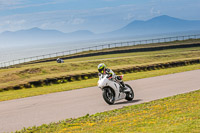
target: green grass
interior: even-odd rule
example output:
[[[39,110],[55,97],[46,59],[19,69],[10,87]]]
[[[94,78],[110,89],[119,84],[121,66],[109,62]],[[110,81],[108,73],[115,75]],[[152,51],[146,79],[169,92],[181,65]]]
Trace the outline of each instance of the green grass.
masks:
[[[130,44],[133,46],[127,46],[127,45],[114,48],[106,48],[102,50],[91,50],[78,53],[70,55],[62,56],[58,58],[68,57],[76,55],[82,55],[90,53],[96,53],[108,51],[113,51],[120,50],[131,49],[146,48],[156,47],[167,46],[173,46],[180,45],[189,44],[200,43],[200,39],[186,39],[188,40],[176,41],[169,42],[157,43],[141,44],[136,45]],[[54,58],[42,59],[40,61],[42,60],[46,60],[51,59],[55,60],[59,57],[52,57]],[[19,67],[26,66],[27,64],[26,62],[25,64],[17,65]],[[37,61],[38,60],[34,61],[31,63],[37,62]],[[29,66],[29,63],[28,64]]]
[[[97,56],[90,57],[78,58],[65,60],[65,62],[70,62],[83,61],[87,61],[108,59],[114,59],[119,58],[130,57],[145,56],[149,55],[153,56],[158,55],[175,54],[177,55],[177,53],[194,52],[198,52],[200,49],[200,47],[193,47],[191,48],[180,48],[174,49],[160,50],[156,51],[142,52],[134,52],[130,53],[116,54],[112,54]]]
[[[98,78],[93,78],[95,79],[91,79],[79,81],[70,82],[62,84],[54,84],[50,86],[39,87],[35,88],[24,89],[16,90],[12,90],[1,92],[0,93],[0,101],[4,101],[9,100],[21,98],[28,97],[45,94],[57,92],[65,91],[82,88],[94,86],[98,85],[97,84]],[[179,67],[164,69],[149,71],[140,72],[127,74],[124,74],[124,81],[133,80],[151,77],[169,74],[187,71],[200,69],[200,64],[195,64],[197,65],[191,65],[187,66]],[[86,81],[88,82],[85,82]]]
[[[150,102],[142,104],[124,107],[123,108],[111,111],[89,115],[84,116],[77,119],[66,119],[65,121],[61,121],[57,123],[52,123],[48,125],[45,124],[41,126],[37,127],[28,128],[16,133],[44,133],[48,132],[65,133],[99,133],[113,132],[120,133],[128,133],[132,132],[141,133],[139,132],[146,133],[161,133],[159,132],[166,133],[172,132],[175,133],[190,133],[188,132],[196,133],[200,133],[200,100],[199,98],[200,94],[200,90],[197,91],[166,98]]]
[[[114,54],[99,56],[87,57],[83,58],[73,59],[66,60],[64,64],[59,64],[55,62],[42,63],[29,65],[23,66],[25,67],[7,69],[3,70],[0,70],[0,88],[5,88],[9,86],[12,86],[20,84],[24,84],[30,81],[40,80],[42,79],[58,77],[65,75],[75,74],[86,73],[93,71],[97,71],[97,65],[100,63],[104,62],[108,67],[112,69],[115,68],[122,68],[131,66],[135,65],[139,65],[157,63],[167,62],[177,60],[189,59],[194,58],[199,58],[200,56],[200,47],[194,47],[192,48],[186,48],[174,49],[146,52],[127,53],[119,54]]]

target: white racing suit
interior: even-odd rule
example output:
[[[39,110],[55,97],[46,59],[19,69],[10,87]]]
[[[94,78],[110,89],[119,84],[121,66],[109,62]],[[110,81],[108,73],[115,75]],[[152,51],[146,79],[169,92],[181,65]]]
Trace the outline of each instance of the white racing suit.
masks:
[[[103,74],[107,74],[109,77],[113,77],[111,78],[113,79],[120,83],[122,87],[123,90],[125,87],[125,85],[120,76],[118,76],[110,69],[106,68]],[[102,74],[101,72],[100,74]]]

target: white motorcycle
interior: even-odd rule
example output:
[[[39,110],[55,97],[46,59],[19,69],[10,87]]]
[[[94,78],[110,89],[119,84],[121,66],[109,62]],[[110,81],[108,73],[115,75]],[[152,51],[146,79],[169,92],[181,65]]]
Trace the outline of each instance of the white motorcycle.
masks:
[[[129,101],[133,100],[134,96],[134,93],[132,87],[127,84],[125,84],[125,90],[123,91],[121,87],[120,83],[118,83],[115,79],[111,79],[107,76],[109,75],[99,75],[98,87],[102,89],[101,90],[104,92],[102,94],[105,101],[107,103],[111,105],[115,103],[115,101],[119,101],[120,100],[125,99]]]

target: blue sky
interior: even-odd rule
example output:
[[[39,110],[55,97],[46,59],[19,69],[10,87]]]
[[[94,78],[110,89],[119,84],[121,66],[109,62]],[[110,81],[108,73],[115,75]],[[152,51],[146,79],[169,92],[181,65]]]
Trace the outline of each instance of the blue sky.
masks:
[[[0,32],[9,31],[14,31],[23,29],[27,29],[37,27],[44,29],[54,29],[59,30],[63,32],[72,32],[78,30],[89,30],[96,33],[100,33],[112,31],[120,28],[135,20],[147,20],[154,17],[162,15],[167,15],[179,18],[190,20],[200,20],[200,0],[0,0]]]

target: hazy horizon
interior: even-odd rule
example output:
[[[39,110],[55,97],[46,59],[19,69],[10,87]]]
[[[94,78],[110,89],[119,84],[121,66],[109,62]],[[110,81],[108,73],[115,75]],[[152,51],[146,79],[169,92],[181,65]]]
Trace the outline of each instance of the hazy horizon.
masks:
[[[88,30],[95,33],[103,33],[113,31],[119,29],[123,27],[129,23],[135,20],[147,20],[157,16],[166,15],[187,20],[200,20],[200,16],[199,12],[200,6],[200,1],[196,0],[175,0],[177,1],[171,0],[125,0],[127,1],[121,0],[66,0],[26,0],[0,0],[0,33],[7,31],[15,31],[25,29],[30,29],[36,27],[43,29],[53,29],[61,31],[65,33],[73,32],[79,30]]]
[[[73,33],[79,31],[89,31],[95,34],[101,34],[106,33],[108,32],[99,33],[95,33],[89,30],[79,30],[68,32],[64,32],[60,30],[54,29],[47,29],[46,27],[46,29],[38,27],[32,27],[27,29],[23,29],[12,31],[8,31],[8,30],[1,32],[0,33],[1,34],[7,32],[14,32],[26,30],[36,29],[47,30],[53,30],[51,31],[55,30],[58,31],[62,33]],[[153,18],[151,18],[147,20],[134,20],[131,22],[139,21],[144,21],[144,22],[152,19],[156,17],[151,17]],[[124,27],[131,23],[132,22],[126,24],[122,27],[117,27],[119,28],[112,30],[114,31]],[[167,16],[169,15],[162,15],[158,16],[155,16],[158,17],[163,16]],[[200,19],[198,20],[188,20],[191,21],[200,21]],[[185,20],[187,19],[180,18],[176,18],[179,19]],[[172,16],[168,16],[170,17],[172,17]],[[111,32],[113,31],[108,31]]]

